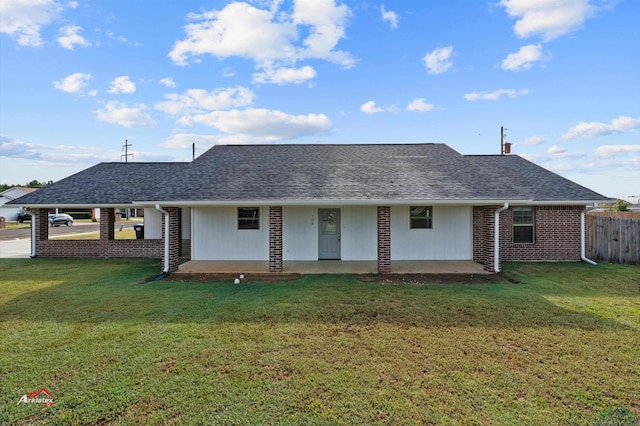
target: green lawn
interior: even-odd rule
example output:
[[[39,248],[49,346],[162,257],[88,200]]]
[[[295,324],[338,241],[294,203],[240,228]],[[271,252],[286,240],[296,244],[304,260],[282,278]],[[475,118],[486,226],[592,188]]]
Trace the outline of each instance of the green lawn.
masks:
[[[159,261],[105,260],[1,259],[0,268],[0,424],[70,425],[77,424],[240,424],[342,425],[365,424],[478,424],[591,424],[616,407],[640,416],[640,267],[574,264],[505,264],[505,274],[518,284],[387,285],[358,282],[354,276],[307,276],[298,281],[266,284],[190,283],[151,280],[159,268]],[[55,397],[53,406],[17,403],[24,394],[45,388]]]

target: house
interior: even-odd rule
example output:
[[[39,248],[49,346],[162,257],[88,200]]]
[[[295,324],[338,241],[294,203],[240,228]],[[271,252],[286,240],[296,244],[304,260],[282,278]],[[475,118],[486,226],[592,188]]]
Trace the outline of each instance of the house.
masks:
[[[32,188],[19,186],[15,186],[0,192],[0,216],[5,218],[5,220],[12,221],[17,220],[18,213],[22,211],[21,205],[6,205],[11,201],[37,190],[39,188]]]
[[[191,261],[268,261],[268,271],[279,272],[287,262],[324,260],[375,262],[378,273],[393,273],[395,261],[457,260],[478,262],[488,271],[499,272],[503,260],[548,261],[577,261],[584,257],[584,213],[586,206],[611,201],[606,197],[559,176],[520,157],[511,155],[463,155],[443,144],[286,145],[239,145],[215,146],[190,163],[101,163],[17,200],[38,213],[33,233],[33,256],[114,257],[162,257],[164,273],[177,271],[180,255],[189,251]],[[64,241],[47,239],[46,208],[101,207],[101,240]],[[114,210],[121,208],[144,208],[145,240],[114,240]]]

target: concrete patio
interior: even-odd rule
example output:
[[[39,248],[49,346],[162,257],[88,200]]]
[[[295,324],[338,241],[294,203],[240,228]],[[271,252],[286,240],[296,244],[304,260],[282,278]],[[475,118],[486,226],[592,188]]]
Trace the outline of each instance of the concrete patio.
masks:
[[[377,273],[377,263],[373,261],[354,261],[323,260],[319,261],[284,261],[282,273],[319,274],[370,274]],[[470,274],[487,274],[481,264],[471,261],[391,261],[391,273],[400,274],[445,274],[449,273]],[[192,260],[180,265],[177,274],[186,273],[269,273],[269,262],[265,261],[212,261]]]

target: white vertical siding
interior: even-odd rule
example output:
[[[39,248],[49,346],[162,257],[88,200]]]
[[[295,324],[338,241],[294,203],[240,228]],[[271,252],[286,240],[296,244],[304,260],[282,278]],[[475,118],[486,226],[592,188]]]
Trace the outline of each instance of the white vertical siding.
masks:
[[[346,261],[365,260],[377,260],[377,210],[375,206],[330,206],[340,209],[341,231],[341,259]],[[318,260],[318,207],[302,206],[283,206],[283,261],[311,261]]]
[[[260,260],[264,261],[269,259],[268,228],[268,221],[269,210],[268,206],[260,206],[260,230],[237,230],[237,207],[225,207],[193,208],[193,219],[192,252],[191,259],[196,260]]]
[[[468,206],[441,206],[435,205],[433,209],[433,229],[409,229],[409,206],[391,206],[391,260],[472,260],[472,208]]]
[[[283,206],[283,260],[288,261],[313,261],[318,259],[318,208],[307,206]]]
[[[162,213],[153,208],[144,208],[144,239],[162,239]]]
[[[181,208],[181,239],[191,239],[191,209],[187,207],[185,208]]]
[[[349,261],[371,261],[377,259],[377,207],[373,206],[347,206],[341,208],[342,237],[341,242],[342,256],[342,260]]]

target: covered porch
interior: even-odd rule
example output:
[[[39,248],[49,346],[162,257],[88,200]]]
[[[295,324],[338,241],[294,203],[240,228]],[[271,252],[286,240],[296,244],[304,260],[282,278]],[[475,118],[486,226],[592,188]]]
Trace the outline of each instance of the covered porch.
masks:
[[[351,261],[329,260],[319,260],[317,261],[283,261],[282,273],[301,274],[371,274],[378,273],[378,261]],[[482,264],[473,261],[459,260],[439,260],[435,261],[391,261],[390,273],[399,274],[488,274]],[[215,274],[224,273],[270,273],[269,261],[226,261],[192,260],[180,265],[174,273],[178,274],[207,273]]]

